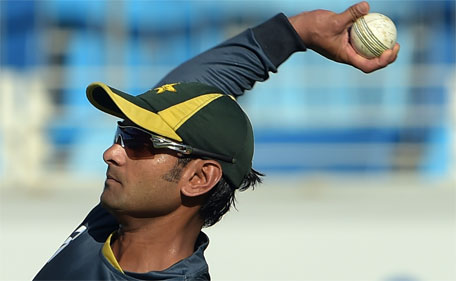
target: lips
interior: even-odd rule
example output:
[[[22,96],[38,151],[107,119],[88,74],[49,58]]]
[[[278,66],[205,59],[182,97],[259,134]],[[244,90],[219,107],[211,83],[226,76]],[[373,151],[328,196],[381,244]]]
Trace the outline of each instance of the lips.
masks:
[[[120,183],[120,182],[113,174],[108,171],[106,174],[106,179],[109,180],[113,180]]]

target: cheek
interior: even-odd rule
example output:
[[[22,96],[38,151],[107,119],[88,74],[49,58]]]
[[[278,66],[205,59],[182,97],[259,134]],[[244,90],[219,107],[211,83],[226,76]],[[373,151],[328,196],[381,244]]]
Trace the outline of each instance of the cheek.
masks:
[[[130,202],[126,203],[131,207],[129,208],[139,216],[144,217],[153,217],[166,215],[176,210],[181,204],[181,200],[180,191],[176,184],[167,184],[160,181],[156,181],[154,182],[139,182],[132,194],[130,193],[127,197]]]
[[[181,203],[181,196],[179,187],[177,183],[164,180],[164,175],[174,166],[166,165],[160,157],[153,165],[139,165],[132,168],[130,175],[127,180],[126,189],[128,203],[131,209],[143,215],[152,216],[164,215],[173,211],[179,207]],[[161,167],[156,169],[152,167]]]

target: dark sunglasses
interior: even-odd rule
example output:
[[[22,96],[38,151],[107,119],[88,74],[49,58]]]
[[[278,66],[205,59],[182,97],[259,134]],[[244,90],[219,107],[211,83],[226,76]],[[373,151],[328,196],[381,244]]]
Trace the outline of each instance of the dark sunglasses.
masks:
[[[198,156],[211,158],[231,163],[235,163],[235,159],[232,157],[210,152],[193,147],[189,145],[182,144],[154,134],[135,126],[130,126],[122,125],[120,121],[118,124],[114,139],[114,143],[120,144],[125,149],[130,153],[128,154],[136,158],[142,158],[149,157],[155,154],[157,149],[169,149],[188,156]]]

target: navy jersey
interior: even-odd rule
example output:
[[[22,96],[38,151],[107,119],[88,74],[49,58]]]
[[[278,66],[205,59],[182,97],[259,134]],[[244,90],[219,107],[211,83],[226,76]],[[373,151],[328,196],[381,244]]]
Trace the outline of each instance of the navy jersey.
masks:
[[[170,280],[174,281],[181,280],[210,280],[207,264],[204,257],[204,251],[209,243],[206,235],[201,232],[197,240],[194,253],[189,257],[175,264],[163,271],[153,271],[146,273],[121,272],[110,263],[102,251],[103,245],[110,234],[118,228],[118,224],[114,218],[104,209],[98,204],[89,214],[80,226],[74,231],[57,252],[41,270],[33,280]]]

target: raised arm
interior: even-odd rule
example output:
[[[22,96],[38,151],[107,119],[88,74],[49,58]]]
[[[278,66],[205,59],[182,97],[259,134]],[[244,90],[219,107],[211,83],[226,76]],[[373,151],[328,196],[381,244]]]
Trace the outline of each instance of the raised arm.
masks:
[[[380,58],[366,59],[356,53],[349,42],[349,28],[356,19],[368,13],[370,5],[366,2],[361,2],[350,7],[345,11],[339,14],[324,10],[317,10],[301,13],[288,19],[284,14],[279,14],[262,24],[248,30],[197,56],[177,67],[161,80],[158,84],[162,84],[180,81],[198,81],[216,86],[225,92],[238,96],[246,90],[251,89],[257,81],[265,81],[269,76],[269,72],[276,72],[278,67],[293,53],[306,50],[307,47],[334,61],[351,65],[367,73],[380,69],[395,61],[399,50],[398,44],[391,50],[385,51]]]
[[[269,78],[269,72],[276,72],[278,66],[286,60],[292,53],[305,50],[305,46],[285,15],[279,14],[269,20],[253,28],[248,29],[240,34],[197,56],[180,65],[163,78],[158,85],[179,81],[183,82],[196,81],[216,86],[227,93],[239,96],[246,90],[251,89],[256,81],[264,81]]]

